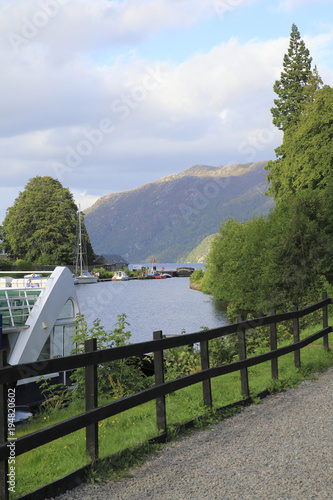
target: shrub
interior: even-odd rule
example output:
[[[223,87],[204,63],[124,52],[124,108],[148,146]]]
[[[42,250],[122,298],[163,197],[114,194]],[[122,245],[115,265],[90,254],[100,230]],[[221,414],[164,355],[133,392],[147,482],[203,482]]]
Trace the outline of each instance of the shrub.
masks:
[[[190,283],[196,282],[202,280],[202,279],[204,276],[204,270],[203,272],[202,268],[198,268],[191,274],[189,280],[190,278]]]
[[[98,366],[98,394],[116,398],[123,397],[147,388],[150,384],[150,378],[145,376],[140,367],[140,359],[135,357],[128,359],[124,359],[108,362]],[[125,329],[128,325],[125,314],[120,314],[112,331],[105,331],[104,327],[100,325],[100,319],[94,320],[92,329],[88,330],[86,322],[83,315],[77,315],[76,326],[73,343],[76,346],[71,353],[75,354],[84,352],[84,344],[86,340],[95,338],[97,341],[97,349],[102,349],[127,345],[130,344],[130,332]],[[83,397],[85,392],[85,379],[84,368],[79,368],[73,374],[71,379],[77,386],[75,393],[77,397]]]
[[[101,267],[102,268],[94,268],[93,270],[94,274],[99,276],[99,278],[104,279],[112,278],[114,274],[113,272],[106,271],[105,269]]]

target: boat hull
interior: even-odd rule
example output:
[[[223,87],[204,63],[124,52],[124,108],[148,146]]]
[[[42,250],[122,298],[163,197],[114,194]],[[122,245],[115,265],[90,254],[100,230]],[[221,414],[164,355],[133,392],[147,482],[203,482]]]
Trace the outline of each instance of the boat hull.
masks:
[[[98,282],[98,278],[95,276],[76,276],[75,278],[76,284],[85,284],[96,283]]]

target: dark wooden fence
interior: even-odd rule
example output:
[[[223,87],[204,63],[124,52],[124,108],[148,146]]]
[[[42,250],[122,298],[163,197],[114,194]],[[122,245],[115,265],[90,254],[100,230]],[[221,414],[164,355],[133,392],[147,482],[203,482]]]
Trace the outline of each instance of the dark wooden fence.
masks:
[[[333,331],[333,327],[328,326],[328,305],[332,304],[333,300],[324,293],[321,301],[303,309],[279,314],[272,311],[270,315],[244,322],[241,317],[237,323],[197,333],[164,338],[161,331],[154,332],[154,340],[146,342],[97,351],[95,340],[86,341],[86,353],[44,361],[7,367],[5,350],[0,352],[0,500],[8,500],[8,460],[10,452],[8,436],[7,406],[8,386],[22,379],[85,367],[86,379],[86,412],[15,440],[15,457],[81,429],[86,427],[86,452],[92,461],[98,459],[98,422],[124,411],[155,399],[157,426],[161,434],[154,439],[166,440],[167,422],[165,396],[175,391],[202,382],[204,404],[210,408],[212,404],[211,378],[240,370],[240,378],[243,400],[237,403],[241,404],[249,398],[248,368],[271,360],[271,374],[274,379],[278,379],[278,358],[288,353],[294,352],[295,366],[299,368],[301,364],[300,350],[317,339],[323,338],[323,348],[329,350],[328,334]],[[154,353],[155,386],[132,395],[101,406],[97,405],[97,366],[102,363],[143,355],[150,352]],[[200,344],[201,371],[168,382],[164,382],[164,350],[193,344]],[[232,334],[237,332],[239,351],[239,361],[211,368],[209,364],[208,343],[212,339]],[[270,325],[270,351],[247,359],[246,344],[246,331],[260,326]],[[299,341],[299,319],[321,309],[322,313],[323,329],[304,339]],[[60,480],[21,498],[36,500],[54,496],[66,490],[71,483],[69,475],[65,481]],[[293,343],[277,349],[277,324],[290,319],[293,323]],[[73,472],[72,485],[78,484],[77,477]]]

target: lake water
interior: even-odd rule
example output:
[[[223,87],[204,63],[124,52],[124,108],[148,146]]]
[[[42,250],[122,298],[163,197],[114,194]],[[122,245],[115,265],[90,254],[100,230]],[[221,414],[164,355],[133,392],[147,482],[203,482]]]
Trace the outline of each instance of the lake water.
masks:
[[[198,291],[189,289],[189,278],[171,278],[160,280],[132,280],[125,282],[100,282],[95,284],[77,285],[77,292],[81,311],[84,315],[89,327],[93,324],[94,319],[99,318],[107,330],[112,330],[117,320],[117,314],[126,314],[132,343],[153,340],[153,332],[161,329],[164,335],[179,334],[184,330],[187,334],[200,331],[201,327],[215,328],[227,324],[226,314],[221,309],[220,303]],[[164,265],[165,269],[174,269],[180,265],[172,264],[168,267]],[[159,270],[163,266],[156,266]]]

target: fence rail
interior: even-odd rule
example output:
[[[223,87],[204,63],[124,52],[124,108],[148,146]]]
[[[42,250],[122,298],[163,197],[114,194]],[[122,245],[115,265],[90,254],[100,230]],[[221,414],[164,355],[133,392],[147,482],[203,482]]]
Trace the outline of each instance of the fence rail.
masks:
[[[303,309],[277,314],[273,311],[267,316],[245,321],[241,317],[237,323],[201,332],[172,337],[164,338],[161,331],[154,332],[154,340],[125,346],[105,349],[98,351],[94,340],[86,342],[85,353],[45,361],[13,366],[6,366],[6,351],[0,351],[0,499],[8,500],[8,460],[10,452],[8,436],[7,406],[8,386],[21,379],[85,367],[86,387],[86,411],[81,414],[15,440],[15,455],[18,456],[80,429],[86,428],[86,447],[87,455],[92,461],[98,459],[98,422],[124,411],[156,399],[156,420],[158,429],[166,435],[167,423],[165,396],[178,390],[202,382],[203,392],[203,403],[210,408],[212,403],[211,379],[229,373],[240,371],[241,386],[243,398],[249,398],[248,368],[270,360],[272,377],[278,379],[278,358],[294,351],[296,368],[301,366],[300,349],[323,337],[323,348],[329,350],[328,335],[333,331],[333,327],[328,326],[328,305],[332,304],[333,300],[324,291],[322,300]],[[97,366],[102,363],[143,355],[151,351],[154,355],[155,386],[132,395],[101,406],[97,405]],[[170,348],[199,344],[201,359],[201,371],[170,381],[164,382],[164,352]],[[239,361],[211,368],[209,364],[208,341],[237,332],[239,352]],[[270,351],[247,359],[246,346],[246,330],[270,324]],[[299,341],[299,319],[320,309],[322,310],[323,329]],[[294,337],[292,344],[277,348],[277,323],[292,320]]]

